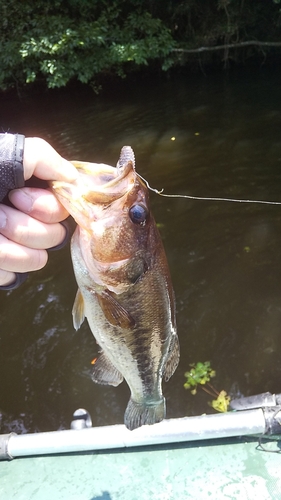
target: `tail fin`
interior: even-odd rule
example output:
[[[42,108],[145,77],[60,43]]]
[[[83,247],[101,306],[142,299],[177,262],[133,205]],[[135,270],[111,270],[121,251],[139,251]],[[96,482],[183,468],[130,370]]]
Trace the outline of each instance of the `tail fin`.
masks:
[[[124,418],[124,422],[126,426],[129,430],[133,430],[143,425],[150,425],[161,421],[165,418],[166,410],[165,399],[164,397],[157,402],[153,403],[138,403],[131,399],[130,399],[126,409]]]

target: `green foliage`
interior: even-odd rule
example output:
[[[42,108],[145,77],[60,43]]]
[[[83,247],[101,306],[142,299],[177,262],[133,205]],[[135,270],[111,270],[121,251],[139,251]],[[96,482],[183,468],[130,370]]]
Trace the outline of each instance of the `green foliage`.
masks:
[[[147,65],[152,60],[161,60],[167,69],[166,57],[175,45],[169,30],[160,20],[138,7],[138,2],[132,2],[129,11],[127,2],[117,1],[111,3],[101,2],[49,1],[32,3],[28,0],[25,4],[18,0],[11,0],[11,10],[2,6],[2,21],[4,34],[0,42],[0,64],[1,68],[0,85],[2,89],[16,81],[20,84],[29,83],[41,78],[46,80],[48,87],[61,87],[74,77],[83,83],[91,82],[97,75],[111,72],[123,77],[131,65],[138,66]],[[21,16],[13,16],[18,9]]]
[[[201,46],[212,46],[227,43],[236,43],[245,40],[257,39],[268,41],[280,40],[280,0],[186,0],[182,3],[171,0],[113,0],[61,0],[8,0],[0,3],[0,89],[28,84],[40,80],[46,82],[48,87],[61,87],[73,79],[94,85],[95,79],[101,75],[113,74],[123,77],[133,70],[140,69],[153,63],[166,70],[176,63],[185,64],[192,58],[198,60],[198,55],[184,55],[184,52],[174,52],[174,49],[197,48]],[[226,61],[230,59],[242,60],[256,52],[252,46],[236,52],[222,51],[200,55],[200,65],[206,58]]]
[[[190,364],[191,368],[192,369],[184,374],[187,379],[184,385],[184,389],[191,389],[191,394],[196,394],[198,385],[204,385],[212,379],[217,373],[211,368],[209,360],[203,363],[201,362]]]

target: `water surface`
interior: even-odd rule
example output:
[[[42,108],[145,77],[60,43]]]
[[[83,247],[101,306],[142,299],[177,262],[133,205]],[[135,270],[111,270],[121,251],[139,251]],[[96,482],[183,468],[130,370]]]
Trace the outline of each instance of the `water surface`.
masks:
[[[129,144],[135,150],[137,171],[149,180],[150,184],[168,193],[281,201],[281,123],[280,76],[264,70],[226,75],[196,76],[179,76],[168,81],[144,80],[114,84],[98,97],[88,90],[79,89],[29,96],[20,101],[3,95],[0,100],[0,113],[2,130],[44,137],[67,158],[116,164],[122,145]],[[181,350],[180,366],[170,381],[164,384],[168,417],[177,417],[211,411],[207,403],[211,398],[202,392],[193,397],[183,388],[184,374],[190,363],[209,360],[218,374],[212,383],[219,390],[224,389],[233,395],[248,395],[266,391],[281,392],[281,267],[280,263],[281,225],[281,207],[253,204],[243,204],[162,198],[151,192],[151,202],[154,215],[161,228],[177,299],[177,319]],[[76,291],[69,250],[50,253],[49,263],[43,270],[32,274],[27,282],[14,292],[1,292],[0,309],[0,432],[43,431],[69,427],[72,414],[79,406],[90,411],[94,425],[121,423],[130,393],[125,382],[117,388],[96,385],[89,378],[91,360],[97,355],[97,345],[85,322],[77,333],[73,329],[71,311]]]

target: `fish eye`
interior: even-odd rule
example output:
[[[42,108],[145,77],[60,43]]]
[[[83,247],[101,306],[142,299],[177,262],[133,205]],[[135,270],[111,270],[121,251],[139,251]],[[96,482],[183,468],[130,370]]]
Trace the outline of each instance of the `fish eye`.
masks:
[[[137,204],[132,206],[129,210],[129,215],[133,223],[138,224],[144,226],[146,222],[148,215],[148,211],[146,207],[140,204]]]

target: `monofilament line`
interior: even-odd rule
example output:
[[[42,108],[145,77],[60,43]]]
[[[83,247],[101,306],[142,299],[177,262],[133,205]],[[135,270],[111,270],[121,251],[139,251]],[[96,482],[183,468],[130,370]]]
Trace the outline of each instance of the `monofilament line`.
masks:
[[[150,190],[161,196],[171,198],[181,198],[194,200],[215,201],[233,202],[238,203],[250,203],[270,205],[281,205],[281,202],[275,201],[256,200],[244,199],[225,198],[219,197],[204,197],[188,195],[178,194],[167,194],[163,193],[163,189],[159,191],[159,190],[150,186],[147,180],[142,177],[142,176],[138,174],[139,177],[144,181],[148,188]]]

